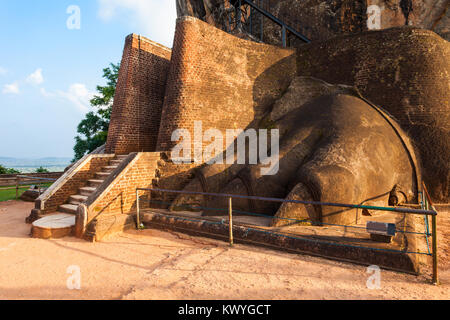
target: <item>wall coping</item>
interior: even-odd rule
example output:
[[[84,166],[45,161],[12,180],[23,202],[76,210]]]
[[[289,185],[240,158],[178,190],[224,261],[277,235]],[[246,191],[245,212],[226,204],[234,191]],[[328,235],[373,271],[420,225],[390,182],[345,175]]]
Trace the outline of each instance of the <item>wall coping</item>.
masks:
[[[126,40],[130,38],[132,38],[137,39],[141,41],[146,42],[154,46],[170,52],[172,51],[172,49],[154,41],[144,36],[138,34],[132,33],[126,37]]]

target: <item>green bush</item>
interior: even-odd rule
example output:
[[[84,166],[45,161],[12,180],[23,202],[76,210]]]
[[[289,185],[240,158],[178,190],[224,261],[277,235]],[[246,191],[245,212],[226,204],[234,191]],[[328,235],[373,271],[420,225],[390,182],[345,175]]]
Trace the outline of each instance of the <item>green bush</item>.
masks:
[[[49,171],[41,166],[42,167],[37,168],[35,172],[38,173],[49,173]]]
[[[17,170],[11,168],[7,168],[1,165],[0,166],[0,174],[20,174],[21,172]]]

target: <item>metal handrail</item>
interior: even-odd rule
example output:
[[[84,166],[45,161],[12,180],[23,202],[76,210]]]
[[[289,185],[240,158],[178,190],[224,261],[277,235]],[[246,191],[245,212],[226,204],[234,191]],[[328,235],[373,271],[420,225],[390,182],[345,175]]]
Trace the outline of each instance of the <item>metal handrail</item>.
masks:
[[[179,194],[204,195],[209,196],[225,197],[229,199],[228,212],[229,210],[229,225],[230,233],[229,237],[230,245],[233,246],[233,234],[232,230],[233,226],[232,217],[232,198],[258,200],[276,202],[292,203],[314,205],[341,207],[357,209],[364,209],[384,211],[394,212],[407,214],[432,215],[432,233],[433,243],[432,250],[433,272],[432,283],[438,285],[438,272],[437,249],[437,224],[436,222],[437,212],[432,204],[431,199],[426,188],[425,184],[423,184],[423,189],[432,210],[429,210],[428,205],[425,210],[406,208],[397,208],[359,205],[310,201],[295,200],[276,198],[252,196],[247,196],[231,194],[211,193],[204,192],[186,191],[173,190],[153,188],[136,188],[136,194],[137,216],[136,220],[138,229],[141,228],[140,218],[139,191],[146,191],[163,192]]]
[[[436,219],[437,214],[432,216],[432,248],[433,256],[432,254],[433,264],[433,284],[437,284],[439,283],[438,278],[438,271],[437,264],[438,266],[437,255],[437,217]],[[431,198],[429,194],[426,186],[424,182],[422,180],[422,188],[423,190],[422,195],[422,199],[424,204],[424,208],[427,210],[431,208],[433,211],[437,212],[434,206],[433,205]]]
[[[58,179],[50,178],[36,177],[20,175],[18,175],[15,177],[30,179],[30,180],[34,180],[51,181],[55,181]]]
[[[382,207],[374,206],[358,205],[350,204],[334,203],[311,201],[296,200],[276,198],[267,197],[251,196],[238,195],[232,194],[210,193],[202,192],[186,191],[170,190],[166,189],[146,188],[136,188],[136,190],[147,191],[165,192],[172,193],[184,194],[201,195],[213,196],[230,198],[235,198],[266,201],[275,202],[282,202],[302,204],[313,205],[317,205],[348,208],[357,209],[363,209],[385,211],[423,215],[437,215],[437,212],[434,210],[428,210],[391,207]]]
[[[286,32],[288,31],[306,43],[310,43],[312,41],[288,25],[281,20],[272,15],[272,14],[256,5],[253,1],[247,0],[239,0],[239,11],[243,1],[257,11],[277,24],[282,27],[282,39],[283,47],[286,47]],[[239,16],[239,24],[240,22],[240,14]]]

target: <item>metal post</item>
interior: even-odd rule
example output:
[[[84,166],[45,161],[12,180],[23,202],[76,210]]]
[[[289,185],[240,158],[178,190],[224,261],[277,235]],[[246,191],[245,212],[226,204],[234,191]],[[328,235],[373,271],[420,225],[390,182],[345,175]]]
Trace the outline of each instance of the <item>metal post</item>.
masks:
[[[233,198],[229,197],[229,236],[230,246],[233,246],[233,225],[232,208],[232,199]]]
[[[287,45],[286,40],[286,28],[284,24],[282,27],[282,44],[285,49]]]
[[[140,227],[140,211],[139,194],[139,190],[136,189],[136,199],[137,213],[136,218],[137,228],[139,231]]]
[[[250,14],[249,21],[250,19],[249,24],[250,34],[253,35],[253,7],[250,6]]]
[[[17,175],[16,178],[16,201],[18,198],[19,184],[19,179],[20,179]]]
[[[424,209],[423,200],[423,191],[419,191],[418,194],[419,203],[422,209]]]
[[[438,265],[437,254],[437,230],[436,215],[432,215],[432,240],[433,268],[433,284],[437,285],[438,283],[438,268],[437,263]]]
[[[237,16],[237,26],[240,31],[241,28],[241,18],[242,20],[241,7],[242,5],[241,0],[238,1]]]
[[[261,18],[261,35],[260,39],[262,43],[263,42],[263,38],[264,34],[263,35],[264,29],[264,16],[261,12],[260,14]],[[263,3],[263,0],[260,0],[260,7]]]

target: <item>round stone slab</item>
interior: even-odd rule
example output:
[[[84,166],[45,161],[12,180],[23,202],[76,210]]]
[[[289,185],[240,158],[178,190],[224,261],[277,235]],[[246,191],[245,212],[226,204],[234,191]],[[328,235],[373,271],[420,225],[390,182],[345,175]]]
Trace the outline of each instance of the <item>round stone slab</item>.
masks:
[[[45,217],[40,219],[33,222],[31,232],[31,236],[34,238],[50,239],[51,238],[60,238],[71,235],[73,232],[75,224],[75,215],[62,213]]]

